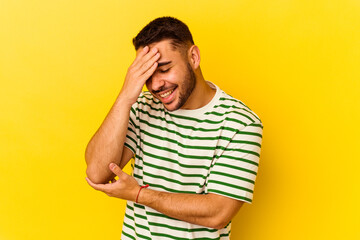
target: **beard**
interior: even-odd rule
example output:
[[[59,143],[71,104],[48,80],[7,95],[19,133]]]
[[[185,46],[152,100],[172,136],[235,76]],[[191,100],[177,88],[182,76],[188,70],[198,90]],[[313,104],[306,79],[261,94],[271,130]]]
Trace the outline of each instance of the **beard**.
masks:
[[[196,77],[194,72],[189,63],[187,63],[187,69],[186,74],[184,80],[179,89],[182,89],[182,92],[179,92],[179,98],[177,103],[175,107],[170,111],[174,111],[179,109],[185,104],[192,93],[196,85]]]

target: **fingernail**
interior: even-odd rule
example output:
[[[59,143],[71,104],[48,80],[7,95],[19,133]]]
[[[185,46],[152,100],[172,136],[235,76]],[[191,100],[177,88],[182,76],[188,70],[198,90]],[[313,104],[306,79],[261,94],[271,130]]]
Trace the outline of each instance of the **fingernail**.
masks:
[[[114,163],[110,163],[110,165],[109,165],[112,170],[115,166],[115,164]]]

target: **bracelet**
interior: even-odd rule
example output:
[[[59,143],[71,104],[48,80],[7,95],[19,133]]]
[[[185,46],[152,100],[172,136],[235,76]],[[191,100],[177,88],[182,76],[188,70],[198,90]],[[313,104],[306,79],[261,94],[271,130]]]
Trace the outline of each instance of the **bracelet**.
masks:
[[[135,203],[138,203],[138,199],[140,192],[143,188],[145,188],[149,187],[149,184],[144,185],[146,186],[140,186],[140,188],[137,195]]]

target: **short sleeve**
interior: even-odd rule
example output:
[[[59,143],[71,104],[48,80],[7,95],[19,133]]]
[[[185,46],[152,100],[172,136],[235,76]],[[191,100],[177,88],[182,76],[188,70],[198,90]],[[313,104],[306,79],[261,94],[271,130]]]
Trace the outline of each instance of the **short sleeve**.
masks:
[[[256,176],[258,170],[262,138],[262,133],[263,127],[261,123],[253,123],[236,132],[226,147],[221,147],[222,149],[215,157],[208,180],[207,187],[207,192],[219,194],[228,197],[250,203],[252,202]]]
[[[127,133],[124,145],[131,150],[134,154],[136,153],[138,134],[139,125],[138,114],[138,104],[137,102],[133,104],[130,111],[130,114],[128,126]]]

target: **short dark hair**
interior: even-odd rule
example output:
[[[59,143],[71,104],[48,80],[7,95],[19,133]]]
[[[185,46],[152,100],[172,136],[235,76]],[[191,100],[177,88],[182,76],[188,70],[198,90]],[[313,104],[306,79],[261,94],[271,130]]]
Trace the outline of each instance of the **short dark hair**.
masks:
[[[152,43],[158,42],[163,40],[168,39],[172,40],[171,43],[175,48],[179,47],[183,47],[194,43],[192,36],[189,29],[186,24],[179,20],[173,17],[161,17],[157,18],[146,25],[137,35],[133,40],[133,45],[137,51],[140,47],[144,47]]]

